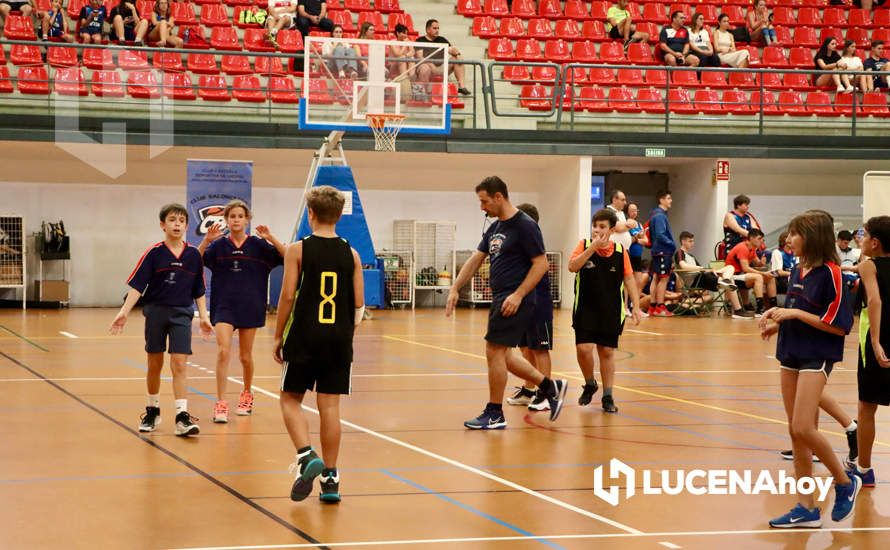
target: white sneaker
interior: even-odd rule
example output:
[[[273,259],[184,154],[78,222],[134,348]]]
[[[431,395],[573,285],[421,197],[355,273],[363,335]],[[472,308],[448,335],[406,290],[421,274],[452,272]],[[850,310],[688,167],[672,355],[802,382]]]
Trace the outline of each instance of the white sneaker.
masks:
[[[851,93],[856,89],[852,86],[847,86],[844,92]]]
[[[838,85],[837,90],[835,90],[839,93],[844,93],[846,89],[845,88],[843,85]]]

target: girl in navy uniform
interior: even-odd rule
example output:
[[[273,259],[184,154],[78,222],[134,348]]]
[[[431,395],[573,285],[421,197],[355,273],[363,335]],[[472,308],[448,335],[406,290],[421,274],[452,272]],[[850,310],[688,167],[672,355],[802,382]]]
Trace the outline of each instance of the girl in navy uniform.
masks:
[[[256,227],[257,236],[250,236],[246,232],[251,219],[251,213],[246,203],[237,199],[226,204],[223,214],[230,233],[222,239],[223,224],[213,224],[197,249],[202,252],[205,266],[212,271],[210,299],[210,319],[215,328],[218,346],[216,369],[218,399],[214,407],[213,421],[219,423],[228,422],[228,403],[225,397],[233,334],[237,329],[239,337],[239,355],[243,370],[244,389],[241,393],[237,410],[239,416],[251,415],[253,405],[253,395],[251,391],[254,369],[252,352],[256,329],[265,326],[269,273],[275,267],[281,264],[286,248],[263,224]]]
[[[796,478],[812,477],[812,454],[816,455],[834,476],[836,496],[832,514],[833,521],[842,521],[852,514],[855,499],[862,486],[862,480],[857,476],[849,477],[828,440],[819,432],[817,423],[820,399],[834,364],[842,360],[845,335],[849,333],[853,323],[852,310],[843,282],[834,241],[833,219],[823,211],[809,211],[792,219],[788,229],[793,250],[800,263],[791,269],[785,307],[774,307],[765,312],[760,322],[761,335],[765,340],[778,333],[776,356],[781,365],[781,386],[793,447],[793,454]],[[791,511],[768,522],[774,528],[821,527],[821,513],[812,494],[800,494],[798,503]]]
[[[68,32],[68,23],[62,5],[62,0],[53,0],[51,9],[43,15],[42,24],[43,37],[47,40],[60,40],[71,43],[76,39]]]

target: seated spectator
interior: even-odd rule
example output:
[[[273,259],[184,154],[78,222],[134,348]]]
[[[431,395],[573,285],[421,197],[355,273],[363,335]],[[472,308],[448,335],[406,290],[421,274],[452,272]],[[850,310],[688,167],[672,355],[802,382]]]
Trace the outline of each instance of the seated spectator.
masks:
[[[175,35],[175,21],[170,9],[169,0],[156,0],[154,6],[153,10],[150,15],[151,19],[148,29],[147,35],[149,42],[158,42],[161,47],[170,46],[174,48],[181,48],[183,45],[183,40]]]
[[[725,14],[721,14],[718,18],[718,27],[713,33],[713,44],[719,58],[722,63],[734,68],[747,68],[749,65],[749,58],[750,54],[748,50],[736,50],[734,37],[730,30],[729,16]]]
[[[761,43],[765,42],[764,37],[764,31],[769,27],[769,14],[765,0],[756,0],[753,9],[749,9],[746,18],[746,24],[752,43]]]
[[[822,71],[834,71],[838,70],[838,64],[840,60],[840,54],[836,51],[838,44],[837,39],[830,37],[826,37],[814,58],[815,68]],[[814,76],[814,85],[818,87],[828,86],[833,82],[839,92],[845,91],[845,87],[841,83],[839,74],[819,74]]]
[[[268,4],[268,10],[265,25],[269,42],[277,48],[277,33],[282,29],[290,29],[296,24],[298,7],[297,0],[270,0]]]
[[[5,23],[6,17],[13,11],[17,11],[26,16],[30,16],[34,10],[33,0],[0,0],[0,22]]]
[[[142,45],[145,35],[148,31],[149,21],[140,18],[135,3],[128,0],[120,0],[119,4],[110,10],[109,17],[112,23],[112,32],[113,36],[118,42],[122,44],[128,41],[134,42],[138,45]]]
[[[774,276],[768,272],[756,269],[765,267],[765,262],[757,256],[757,251],[763,247],[763,232],[758,229],[752,228],[749,232],[746,240],[738,244],[729,251],[725,262],[734,268],[734,280],[743,284],[748,288],[753,288],[756,299],[755,315],[760,316],[765,309],[775,305],[776,283]],[[764,291],[767,295],[764,300]]]
[[[871,49],[869,57],[864,61],[863,65],[864,71],[883,72],[889,60],[883,56],[884,44],[883,40],[876,40],[871,42]],[[875,75],[865,79],[864,83],[865,87],[862,91],[873,91],[877,89],[888,88],[888,79],[887,72],[879,75]]]
[[[844,281],[851,288],[855,288],[859,282],[858,267],[861,255],[861,249],[850,247],[850,243],[854,238],[852,233],[847,230],[842,230],[837,233],[836,247],[840,262],[840,267]]]
[[[759,223],[753,215],[749,211],[750,203],[751,199],[742,193],[733,199],[734,209],[726,214],[723,221],[724,237],[724,246],[726,253],[739,243],[747,239],[749,232],[752,228],[761,229]]]
[[[777,35],[773,21],[773,14],[771,11],[768,16],[768,21],[766,26],[763,30],[763,37],[765,45],[769,46],[777,43]]]
[[[672,273],[668,279],[667,285],[664,296],[664,301],[665,309],[669,311],[673,311],[682,298],[682,293],[677,291],[677,282],[676,274]],[[646,317],[651,316],[645,312],[653,306],[652,283],[652,279],[647,275],[646,283],[640,292],[640,302],[641,314]],[[650,269],[647,264],[646,269]]]
[[[416,56],[419,61],[416,68],[417,78],[419,82],[430,82],[433,76],[442,76],[444,59],[444,53],[417,45],[416,50]],[[426,22],[425,35],[418,38],[415,42],[420,44],[429,43],[446,44],[449,58],[460,59],[461,54],[459,50],[451,45],[447,39],[439,35],[439,22],[433,18]],[[454,74],[458,84],[458,92],[462,95],[468,95],[472,93],[465,87],[465,71],[463,65],[449,63],[448,72]]]
[[[873,8],[881,6],[885,4],[886,0],[853,0],[853,5],[868,10],[872,10]]]
[[[720,67],[721,63],[713,48],[711,37],[704,25],[704,15],[700,13],[695,13],[692,17],[692,22],[689,31],[689,37],[691,53],[699,59],[699,65],[705,67]]]
[[[357,54],[352,45],[338,41],[324,43],[322,49],[322,55],[325,60],[330,71],[339,78],[356,78],[358,74],[358,63],[356,59]],[[335,24],[330,36],[336,39],[342,39],[343,35],[343,27]]]
[[[50,11],[44,14],[42,20],[42,37],[46,40],[61,40],[72,44],[76,40],[69,32],[68,22],[62,6],[62,0],[53,0]]]
[[[630,12],[627,8],[627,0],[617,0],[617,3],[609,8],[607,14],[607,21],[605,26],[611,38],[623,40],[625,51],[630,43],[647,41],[649,37],[648,33],[637,31]]]
[[[668,66],[685,65],[695,68],[699,63],[699,58],[689,53],[690,48],[688,31],[684,25],[685,19],[685,14],[681,11],[676,11],[671,14],[671,22],[669,26],[663,27],[660,33],[658,52]]]
[[[333,30],[334,23],[326,17],[327,11],[327,7],[326,0],[300,0],[297,9],[297,16],[296,25],[304,38],[309,35],[313,28],[318,28],[324,31],[329,32]]]
[[[393,59],[387,62],[387,66],[390,78],[395,79],[400,78],[401,81],[409,82],[414,73],[416,52],[414,47],[410,45],[389,45],[387,56]],[[400,23],[395,26],[395,36],[397,41],[403,42],[407,42],[409,38],[408,31],[408,27]]]
[[[841,54],[841,58],[838,63],[838,69],[850,71],[860,71],[864,70],[863,62],[859,57],[855,55],[856,49],[856,44],[851,40],[846,40]],[[843,74],[839,76],[844,87],[843,91],[848,93],[852,92],[856,89],[852,84],[853,81],[857,82],[859,89],[866,89],[871,78],[867,75],[855,75]],[[841,91],[839,87],[838,91]]]
[[[687,231],[682,231],[679,236],[680,242],[680,248],[675,255],[675,262],[678,269],[684,272],[700,272],[692,279],[691,286],[709,291],[716,292],[721,286],[727,288],[726,293],[732,308],[732,317],[739,319],[752,319],[754,315],[744,310],[741,305],[736,286],[733,282],[734,268],[727,265],[722,270],[704,269],[691,252],[694,245],[694,235]]]
[[[103,37],[103,28],[105,20],[107,17],[107,11],[101,0],[90,0],[89,4],[82,7],[79,16],[79,30],[81,39],[83,43],[101,44]]]
[[[778,242],[778,247],[772,251],[770,265],[771,271],[776,275],[776,286],[777,294],[787,294],[787,286],[790,275],[791,268],[797,264],[797,259],[794,255],[788,231],[783,231],[779,237]]]
[[[367,44],[355,44],[354,49],[358,58],[358,71],[361,76],[367,76],[368,72],[369,56],[369,49]],[[357,38],[365,40],[375,40],[375,28],[373,23],[367,21],[362,24]]]

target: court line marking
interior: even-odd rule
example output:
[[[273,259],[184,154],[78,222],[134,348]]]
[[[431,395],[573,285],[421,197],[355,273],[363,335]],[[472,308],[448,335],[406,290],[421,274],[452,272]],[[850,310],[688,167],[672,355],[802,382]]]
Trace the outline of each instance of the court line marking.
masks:
[[[65,331],[59,331],[59,335],[60,334],[69,338],[73,339],[77,339],[80,338],[76,335],[72,333]]]
[[[636,329],[626,329],[625,332],[627,332],[643,334],[659,336],[664,336],[664,334],[662,333],[647,331]]]
[[[779,536],[790,535],[794,536],[804,533],[863,532],[890,532],[890,527],[822,527],[824,528],[770,529],[703,531],[634,533],[609,533],[558,535],[544,535],[533,537],[508,536],[500,537],[475,537],[428,539],[408,539],[380,541],[329,542],[324,544],[329,547],[366,546],[408,545],[447,544],[479,542],[526,541],[534,539],[565,540],[573,540],[623,538],[688,537],[772,534]],[[281,544],[275,545],[228,546],[204,547],[182,547],[170,550],[257,550],[302,548],[315,547],[310,544]]]
[[[781,420],[709,404],[642,390],[616,384],[614,387],[629,392],[647,396],[705,408],[730,414],[737,415],[781,425],[787,425],[787,420]],[[469,356],[478,359],[485,359],[483,355],[469,353],[440,346],[436,346],[406,339],[396,338],[384,335],[384,339],[392,339],[407,343],[451,353]],[[846,433],[839,432],[820,428],[820,432],[846,438]],[[578,381],[584,382],[583,378],[576,375],[562,374],[568,378]],[[874,444],[890,448],[890,443],[885,442],[875,439]],[[639,370],[633,373],[638,374]]]
[[[637,534],[642,532],[632,527],[573,505],[534,490],[491,473],[398,439],[345,420],[341,418],[340,423],[345,426],[434,459],[485,478],[562,508],[601,522],[626,532]],[[257,392],[280,401],[280,396],[253,384],[252,389]],[[318,410],[303,404],[303,408],[317,415],[320,414]],[[233,377],[226,377],[231,382],[244,385],[244,382]]]
[[[659,542],[659,544],[663,546],[674,550],[682,548],[681,546],[668,542]]]
[[[49,352],[48,349],[40,345],[28,338],[15,332],[4,325],[0,325],[0,328],[8,332],[14,336],[37,348],[45,352]]]

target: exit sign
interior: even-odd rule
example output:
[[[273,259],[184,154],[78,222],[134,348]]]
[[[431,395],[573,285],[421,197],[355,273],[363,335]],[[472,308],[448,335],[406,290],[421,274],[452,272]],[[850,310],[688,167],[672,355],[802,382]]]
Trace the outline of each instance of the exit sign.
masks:
[[[645,148],[645,157],[652,157],[663,158],[666,156],[666,152],[664,148]]]

